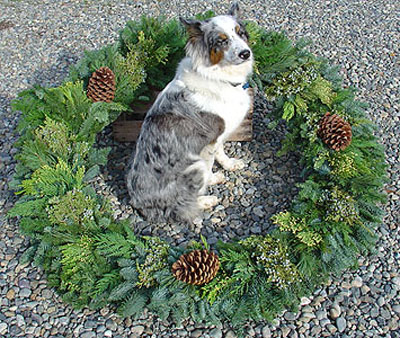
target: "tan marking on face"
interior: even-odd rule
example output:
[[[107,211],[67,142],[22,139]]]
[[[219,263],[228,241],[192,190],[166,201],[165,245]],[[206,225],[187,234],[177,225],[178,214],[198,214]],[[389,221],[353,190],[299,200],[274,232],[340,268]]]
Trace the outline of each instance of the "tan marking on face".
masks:
[[[219,33],[219,39],[220,37],[223,41],[224,40],[228,39],[227,35],[223,34],[224,33]]]
[[[236,33],[239,34],[240,30],[240,26],[236,26],[235,29]]]
[[[210,54],[210,60],[213,65],[217,64],[223,59],[224,53],[222,50],[217,50],[216,48],[212,48]]]

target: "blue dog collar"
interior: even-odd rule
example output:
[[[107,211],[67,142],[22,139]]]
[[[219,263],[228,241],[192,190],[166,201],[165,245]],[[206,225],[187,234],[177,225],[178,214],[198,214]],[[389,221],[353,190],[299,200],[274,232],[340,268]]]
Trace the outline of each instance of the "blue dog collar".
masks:
[[[250,86],[249,82],[247,82],[243,84],[242,87],[245,91],[247,89],[251,87]],[[241,84],[239,83],[233,83],[229,82],[232,86],[237,87]]]

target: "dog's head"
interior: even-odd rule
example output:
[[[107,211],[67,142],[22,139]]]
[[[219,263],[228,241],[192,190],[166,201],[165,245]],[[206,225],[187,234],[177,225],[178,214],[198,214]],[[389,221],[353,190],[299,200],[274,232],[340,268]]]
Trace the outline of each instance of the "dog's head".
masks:
[[[239,6],[235,2],[231,8],[228,15],[220,15],[204,21],[180,19],[188,31],[189,37],[186,47],[186,53],[192,60],[194,67],[232,68],[241,68],[245,72],[251,72],[253,59],[252,52],[248,44],[248,35],[243,24],[238,19]]]

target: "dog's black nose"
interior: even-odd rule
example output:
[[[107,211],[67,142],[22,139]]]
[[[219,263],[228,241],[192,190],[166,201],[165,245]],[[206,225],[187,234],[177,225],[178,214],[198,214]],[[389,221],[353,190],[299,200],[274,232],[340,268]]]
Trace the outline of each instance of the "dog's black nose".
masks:
[[[246,49],[244,50],[239,53],[239,57],[244,60],[247,60],[250,56],[250,50]]]

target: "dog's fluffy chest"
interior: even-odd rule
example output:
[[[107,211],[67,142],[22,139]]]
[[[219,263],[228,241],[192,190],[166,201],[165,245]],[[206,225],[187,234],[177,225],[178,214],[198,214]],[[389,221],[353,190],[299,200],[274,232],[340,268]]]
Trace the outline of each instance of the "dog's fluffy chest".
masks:
[[[182,62],[181,66],[177,73],[176,77],[166,89],[168,91],[178,91],[184,88],[188,89],[191,94],[187,99],[192,101],[199,109],[199,111],[209,112],[219,116],[225,121],[225,129],[219,140],[223,142],[232,132],[236,130],[246,115],[250,107],[251,102],[248,90],[243,88],[241,83],[234,85],[230,82],[202,76],[197,73],[192,71],[190,67],[185,67],[187,63]]]
[[[209,92],[207,91],[194,93],[192,97],[201,110],[213,113],[221,117],[225,122],[225,128],[224,132],[220,137],[221,140],[225,140],[233,131],[235,131],[243,120],[250,107],[250,98],[246,90],[240,85],[238,87],[234,87],[228,84],[220,87],[219,89],[215,88],[218,92]]]

